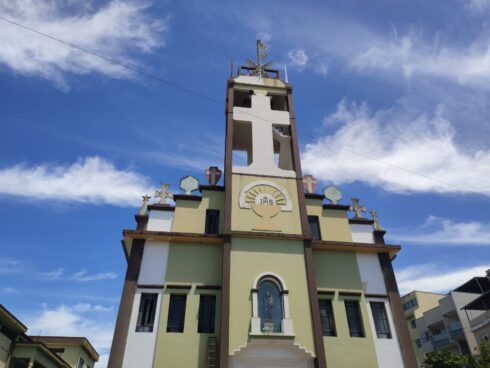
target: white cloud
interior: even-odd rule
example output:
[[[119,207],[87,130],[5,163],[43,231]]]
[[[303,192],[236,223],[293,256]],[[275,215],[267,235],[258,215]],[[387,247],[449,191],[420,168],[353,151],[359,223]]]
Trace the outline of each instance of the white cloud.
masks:
[[[108,204],[118,206],[135,206],[139,204],[144,193],[152,193],[153,189],[149,185],[147,178],[134,171],[116,169],[113,164],[100,157],[88,157],[68,166],[43,164],[30,167],[24,164],[19,164],[12,167],[0,169],[0,194],[39,200],[44,200],[98,204]]]
[[[15,274],[20,273],[25,271],[26,267],[26,265],[21,261],[16,259],[10,258],[0,258],[0,274]]]
[[[0,289],[0,295],[8,295],[17,294],[18,292],[18,290],[14,288],[10,287],[3,287],[1,288]]]
[[[361,51],[353,60],[351,65],[359,71],[389,71],[395,73],[402,72],[406,79],[416,75],[440,77],[448,79],[463,85],[477,86],[486,88],[490,87],[490,43],[488,39],[477,40],[465,48],[459,48],[441,45],[437,42],[429,41],[416,31],[411,31],[405,35],[371,46],[367,49]]]
[[[117,274],[116,274],[112,272],[105,272],[97,273],[92,275],[88,273],[86,269],[83,269],[73,274],[71,278],[72,279],[79,282],[97,281],[104,280],[109,280],[117,278]]]
[[[396,272],[399,290],[401,295],[405,294],[414,290],[432,292],[436,292],[445,293],[459,286],[471,278],[477,276],[484,276],[486,270],[490,267],[487,265],[482,265],[456,269],[448,267],[442,267],[436,264],[422,264],[424,265],[411,266]]]
[[[93,312],[105,312],[112,311],[114,306],[110,306],[106,307],[102,305],[98,304],[94,305],[89,303],[79,303],[70,308],[70,310],[74,312],[82,313]]]
[[[41,273],[41,277],[46,280],[51,281],[60,279],[63,275],[64,273],[64,269],[62,268],[57,268],[57,269],[52,271]]]
[[[327,64],[321,63],[315,68],[315,72],[321,75],[326,76],[328,74],[329,70],[329,68]]]
[[[342,101],[338,106],[335,113],[326,118],[325,123],[328,128],[337,128],[333,134],[325,136],[306,146],[302,156],[302,164],[306,172],[313,174],[319,179],[332,181],[339,184],[360,181],[397,193],[421,192],[448,193],[452,192],[469,193],[478,192],[489,196],[490,178],[490,150],[482,150],[467,153],[455,143],[455,130],[439,109],[431,116],[421,115],[414,119],[403,115],[403,113],[394,109],[371,113],[365,104],[360,106]]]
[[[300,49],[293,49],[288,52],[288,57],[290,60],[290,65],[291,65],[300,69],[303,69],[307,64],[309,59],[304,50]]]
[[[97,320],[92,316],[87,314],[91,312],[99,312],[97,306],[89,305],[84,303],[73,306],[61,305],[55,308],[51,309],[45,306],[41,312],[23,318],[29,327],[28,333],[32,335],[40,334],[50,336],[86,336],[101,356],[97,367],[106,367],[108,356],[112,340],[114,327],[112,321],[107,323],[107,319]]]
[[[409,232],[402,232],[390,235],[398,241],[431,245],[486,245],[490,245],[490,223],[478,222],[457,222],[447,219],[434,216],[429,216],[423,225],[416,229]]]
[[[470,11],[474,13],[480,13],[490,9],[490,0],[464,0],[465,4]]]
[[[142,0],[114,0],[107,2],[102,6],[96,7],[97,2],[81,0],[73,0],[68,2],[61,0],[46,1],[28,0],[0,1],[0,12],[3,17],[89,50],[121,60],[131,65],[136,62],[131,55],[132,50],[147,53],[164,44],[162,36],[168,27],[166,20],[156,20],[147,10],[151,2]],[[126,69],[14,25],[0,21],[0,62],[22,75],[33,75],[54,81],[60,87],[67,89],[66,74],[85,74],[94,72],[117,78],[131,76]]]

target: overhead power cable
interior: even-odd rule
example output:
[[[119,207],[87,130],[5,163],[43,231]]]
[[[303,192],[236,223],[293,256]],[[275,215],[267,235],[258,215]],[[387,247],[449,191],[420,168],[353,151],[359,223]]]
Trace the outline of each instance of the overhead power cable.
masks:
[[[12,20],[0,16],[0,20],[11,24],[37,34],[77,50],[91,55],[105,61],[119,66],[128,70],[142,75],[187,93],[214,103],[221,106],[226,106],[223,102],[187,87],[182,86],[169,80],[153,74],[141,68],[120,62],[112,58],[63,40]],[[488,195],[488,191],[481,192],[476,190],[462,189],[448,183],[424,174],[398,166],[357,151],[338,146],[329,142],[322,142],[339,150],[343,150],[367,159],[401,171],[433,181],[447,186],[461,192],[469,192],[482,195]],[[274,123],[252,113],[244,112],[244,113],[267,122]],[[313,139],[318,138],[305,134],[298,130],[298,134]]]

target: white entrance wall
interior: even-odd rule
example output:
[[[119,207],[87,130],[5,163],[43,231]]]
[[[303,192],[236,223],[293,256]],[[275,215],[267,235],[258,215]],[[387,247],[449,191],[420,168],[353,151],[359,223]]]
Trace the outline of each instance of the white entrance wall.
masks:
[[[392,313],[390,304],[387,298],[381,298],[369,297],[371,295],[386,295],[387,293],[379,261],[377,254],[361,253],[356,253],[358,267],[364,287],[364,292],[368,297],[366,297],[366,305],[368,312],[370,325],[375,343],[377,359],[379,368],[403,368],[404,366],[396,329]],[[392,336],[391,339],[378,338],[376,332],[370,304],[371,301],[380,302],[384,303]]]
[[[165,280],[169,248],[169,243],[161,241],[154,241],[146,240],[144,247],[143,255],[138,282],[139,285],[163,285]]]
[[[350,227],[352,235],[353,242],[364,243],[374,243],[373,230],[373,229],[372,225],[368,224],[350,224]]]
[[[229,368],[272,368],[283,367],[310,368],[314,368],[314,356],[305,350],[294,344],[293,340],[256,339],[258,340],[252,340],[244,347],[231,356],[229,362]]]
[[[149,213],[149,217],[147,226],[146,230],[151,231],[171,231],[171,229],[174,213],[173,211],[150,210]]]
[[[390,304],[386,298],[366,298],[367,309],[369,312],[369,320],[375,343],[378,364],[378,368],[404,368],[404,365],[402,355],[397,337],[397,333],[392,314]],[[382,338],[378,338],[376,333],[370,302],[384,302],[392,337],[391,339]]]
[[[148,367],[153,367],[153,363],[159,324],[162,297],[163,289],[142,289],[138,288],[135,295],[127,339],[123,363],[123,368]],[[141,295],[143,293],[157,293],[158,295],[153,332],[136,332],[136,327]]]

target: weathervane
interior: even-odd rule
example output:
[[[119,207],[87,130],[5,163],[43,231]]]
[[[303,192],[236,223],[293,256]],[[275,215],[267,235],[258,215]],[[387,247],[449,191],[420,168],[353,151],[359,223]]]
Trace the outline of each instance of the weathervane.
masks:
[[[353,197],[352,199],[351,197],[352,204],[350,207],[350,211],[354,211],[355,213],[355,218],[364,218],[362,214],[362,213],[367,211],[366,206],[362,205],[359,204],[359,198],[357,198]]]
[[[142,204],[139,213],[139,215],[143,215],[142,216],[146,214],[148,202],[151,198],[152,197],[146,194],[143,196],[142,197]]]
[[[249,75],[254,76],[259,76],[259,78],[266,77],[270,77],[265,70],[272,65],[272,61],[262,64],[267,57],[268,51],[267,47],[257,38],[256,50],[257,48],[257,59],[256,63],[249,59],[245,61],[249,67],[255,69],[250,71]]]
[[[168,191],[170,184],[166,184],[162,183],[161,186],[161,191],[155,191],[155,193],[154,197],[156,198],[160,198],[159,202],[157,203],[162,204],[166,204],[166,199],[169,198],[169,199],[173,199],[173,194]]]
[[[375,210],[371,210],[370,213],[372,217],[374,230],[378,231],[382,231],[382,228],[379,222],[378,215],[377,217],[377,212]]]

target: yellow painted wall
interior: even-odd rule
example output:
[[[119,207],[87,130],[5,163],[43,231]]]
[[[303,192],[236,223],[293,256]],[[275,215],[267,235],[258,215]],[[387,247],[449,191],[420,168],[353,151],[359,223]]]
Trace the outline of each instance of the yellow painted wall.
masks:
[[[375,346],[370,325],[367,307],[363,296],[347,296],[339,295],[338,290],[363,292],[363,286],[357,264],[355,253],[331,251],[314,251],[314,263],[316,279],[318,289],[325,289],[337,291],[332,299],[332,304],[337,332],[337,337],[323,336],[328,368],[377,368],[377,362]],[[344,300],[359,300],[365,335],[364,338],[350,337],[345,308]]]
[[[224,204],[224,197],[225,193],[223,191],[203,190],[201,201],[177,200],[176,203],[174,216],[172,224],[172,231],[177,232],[204,233],[205,227],[205,217],[207,209],[215,209],[220,210],[220,234],[223,228]]]
[[[296,183],[295,179],[275,178],[267,178],[245,175],[233,174],[232,181],[232,230],[237,231],[253,231],[254,227],[262,220],[250,209],[243,209],[239,207],[239,194],[243,187],[252,182],[265,180],[273,182],[287,191],[292,201],[292,211],[288,212],[281,211],[272,219],[275,225],[279,227],[281,233],[294,234],[301,234],[301,227]]]
[[[352,242],[351,232],[346,211],[342,210],[323,209],[322,200],[314,199],[306,199],[307,210],[307,214],[313,216],[318,216],[319,218],[322,240],[327,240],[348,242]]]
[[[11,340],[5,336],[5,335],[0,332],[0,368],[4,368],[7,358],[8,352],[10,348],[11,344]]]
[[[64,346],[59,344],[55,345],[50,344],[49,347],[61,347],[66,350],[61,354],[62,359],[63,359],[69,364],[73,367],[77,367],[80,355],[85,362],[85,363],[91,367],[94,367],[95,363],[84,349],[80,346]]]
[[[32,347],[19,347],[17,346],[14,350],[13,356],[17,358],[33,358],[37,362],[41,363],[45,368],[60,368],[53,360],[40,350]]]
[[[196,289],[196,285],[204,284],[209,285],[221,285],[221,270],[222,250],[221,246],[194,244],[171,243],[170,246],[166,279],[166,285],[182,283],[192,285],[191,290],[173,289],[165,288],[158,329],[157,344],[155,359],[155,367],[160,368],[175,367],[204,368],[207,334],[197,334],[200,295],[216,295],[215,332],[212,336],[219,336],[220,320],[220,290],[206,290]],[[184,329],[183,333],[166,333],[170,294],[187,294]]]
[[[294,342],[310,352],[315,353],[305,266],[303,243],[299,241],[282,241],[265,239],[233,238],[231,251],[230,306],[230,341],[229,348],[230,354],[247,344],[249,340],[250,325],[252,314],[251,290],[256,277],[265,272],[272,272],[278,274],[284,279],[289,291],[289,306],[295,337]]]

